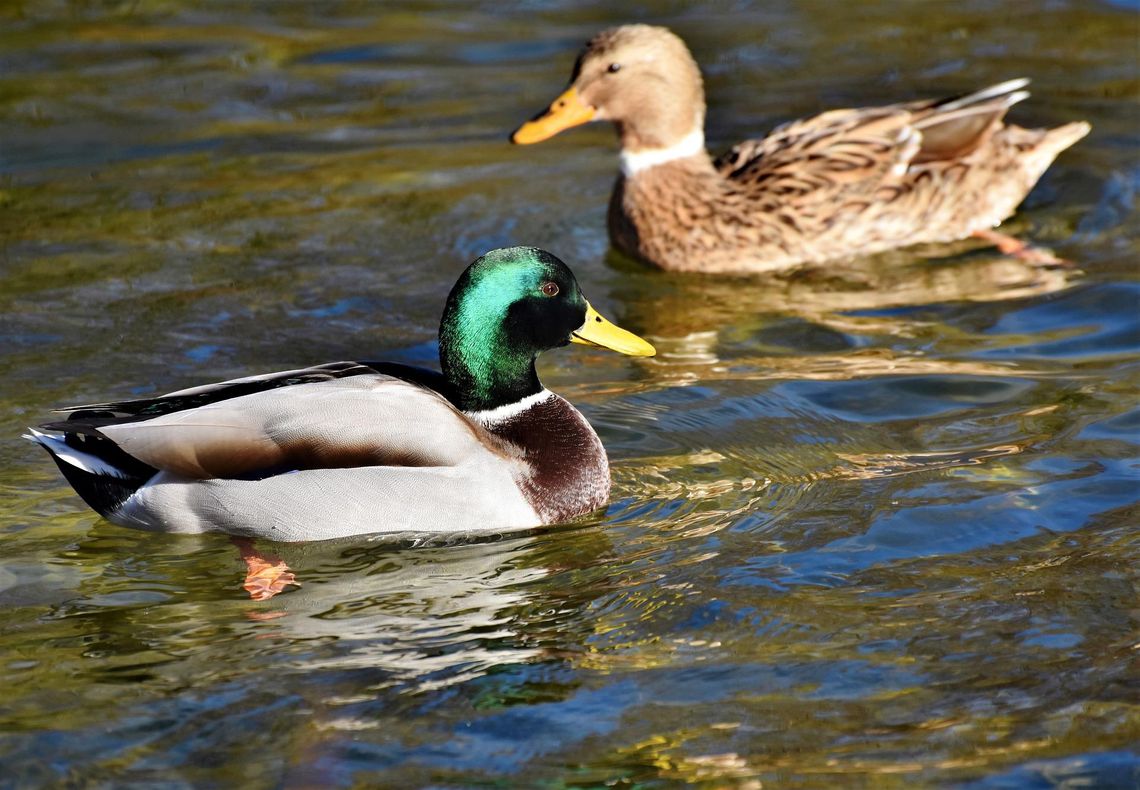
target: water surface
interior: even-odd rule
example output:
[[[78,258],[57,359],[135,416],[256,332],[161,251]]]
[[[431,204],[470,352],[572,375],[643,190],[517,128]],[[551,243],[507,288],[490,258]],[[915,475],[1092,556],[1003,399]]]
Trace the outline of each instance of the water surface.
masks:
[[[1134,3],[1035,1],[702,4],[436,3],[6,3],[0,4],[0,507],[0,786],[514,786],[965,787],[1134,786],[1140,779],[1140,711],[1136,697],[1140,331],[1137,15]],[[17,437],[56,405],[160,392],[231,376],[346,358],[385,357],[430,365],[441,302],[464,265],[491,246],[537,243],[569,261],[598,309],[658,344],[659,358],[639,361],[572,348],[542,358],[543,381],[581,406],[610,450],[616,487],[605,515],[553,530],[468,543],[354,541],[278,546],[305,586],[265,604],[243,599],[237,553],[223,536],[156,536],[109,525],[85,509],[40,450]],[[510,148],[505,136],[564,86],[577,46],[599,28],[633,19],[669,24],[690,43],[707,79],[714,149],[822,109],[958,92],[1025,75],[1035,95],[1011,113],[1024,126],[1089,119],[1094,131],[1052,167],[1008,227],[1076,263],[1072,269],[1037,269],[971,244],[902,252],[769,279],[678,277],[644,269],[607,253],[603,211],[617,163],[611,131],[596,125],[531,148]]]

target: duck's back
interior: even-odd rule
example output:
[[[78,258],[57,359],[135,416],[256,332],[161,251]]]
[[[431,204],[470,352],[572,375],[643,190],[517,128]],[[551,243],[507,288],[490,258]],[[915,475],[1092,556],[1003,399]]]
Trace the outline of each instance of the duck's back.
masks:
[[[1057,155],[1089,132],[1088,124],[1079,122],[1052,129],[1027,129],[1002,123],[1009,106],[1027,97],[1020,79],[955,99],[833,112],[782,126],[766,138],[737,145],[714,163],[719,173],[764,211],[774,213],[791,233],[806,237],[804,262],[817,262],[914,244],[952,241],[992,227],[1009,217]]]

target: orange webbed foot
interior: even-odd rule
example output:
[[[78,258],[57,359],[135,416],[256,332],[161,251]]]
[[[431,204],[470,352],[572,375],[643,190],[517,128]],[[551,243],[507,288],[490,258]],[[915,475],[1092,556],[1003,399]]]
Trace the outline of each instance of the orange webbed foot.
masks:
[[[1059,257],[1047,249],[1033,246],[1012,236],[991,230],[978,230],[971,233],[973,237],[981,239],[995,246],[1002,254],[1012,256],[1031,266],[1048,267],[1071,267],[1075,265],[1070,261]]]
[[[233,542],[237,546],[246,565],[247,573],[242,586],[249,594],[252,600],[260,601],[267,600],[282,592],[289,586],[300,587],[300,583],[284,561],[276,555],[259,553],[255,548],[250,538],[233,538]]]

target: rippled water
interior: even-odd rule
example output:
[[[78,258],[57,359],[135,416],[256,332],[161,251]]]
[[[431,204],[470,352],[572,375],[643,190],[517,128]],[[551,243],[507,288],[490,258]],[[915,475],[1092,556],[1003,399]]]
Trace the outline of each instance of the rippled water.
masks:
[[[0,463],[0,668],[0,786],[637,786],[784,787],[964,785],[974,788],[1140,784],[1137,609],[1140,331],[1137,9],[1131,2],[788,3],[549,4],[0,2]],[[359,356],[431,363],[440,305],[459,271],[481,251],[510,243],[538,243],[569,261],[598,309],[654,339],[662,353],[649,362],[568,349],[543,358],[544,381],[579,404],[610,448],[616,488],[605,518],[540,533],[457,545],[355,541],[278,546],[305,586],[264,604],[244,599],[238,554],[224,537],[151,535],[118,528],[88,513],[40,451],[17,436],[59,404],[162,391],[246,373]],[[1031,76],[1035,96],[1012,113],[1025,126],[1089,119],[1094,131],[1051,169],[1009,227],[1075,262],[1075,269],[1037,270],[973,245],[901,253],[770,279],[684,277],[645,270],[607,254],[603,211],[616,164],[611,131],[590,126],[531,149],[510,148],[505,135],[563,87],[577,46],[600,27],[632,19],[669,24],[690,42],[707,78],[714,148],[828,107],[894,101]]]

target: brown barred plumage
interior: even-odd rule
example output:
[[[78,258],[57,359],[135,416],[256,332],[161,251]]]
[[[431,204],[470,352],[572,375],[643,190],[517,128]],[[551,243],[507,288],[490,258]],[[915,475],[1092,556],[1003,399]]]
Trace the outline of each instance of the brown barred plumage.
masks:
[[[512,138],[517,142],[535,142],[588,119],[613,121],[622,143],[623,167],[611,196],[608,221],[612,243],[621,251],[665,270],[710,272],[760,272],[850,257],[914,244],[953,241],[993,227],[1010,216],[1055,157],[1090,131],[1087,122],[1073,122],[1051,130],[1028,130],[1002,122],[1009,107],[1027,97],[1026,80],[1013,80],[956,98],[870,108],[834,110],[783,125],[763,139],[744,141],[714,161],[700,145],[705,111],[700,72],[683,42],[665,28],[633,25],[606,30],[591,40],[577,62],[571,88],[542,116],[518,129]],[[563,122],[560,116],[568,102],[576,108],[575,116]]]

